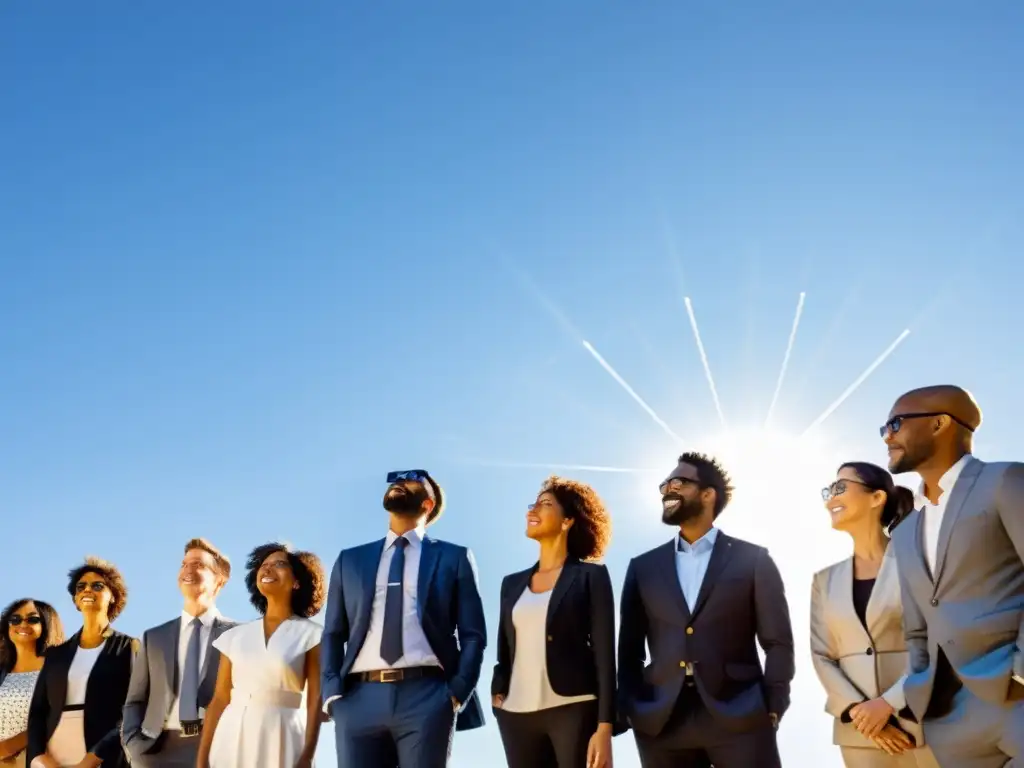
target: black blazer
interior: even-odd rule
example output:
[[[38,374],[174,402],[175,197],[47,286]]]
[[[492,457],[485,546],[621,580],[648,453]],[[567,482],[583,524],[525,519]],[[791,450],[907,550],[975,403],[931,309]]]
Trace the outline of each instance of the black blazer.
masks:
[[[553,690],[561,696],[596,695],[600,722],[615,724],[615,604],[610,577],[604,565],[567,560],[552,590],[546,622],[547,646],[546,658],[549,681]],[[492,695],[507,695],[515,659],[516,633],[512,617],[513,607],[527,588],[539,565],[534,565],[530,569],[505,576],[501,588],[497,656],[491,687]]]
[[[739,732],[769,725],[769,713],[781,717],[789,707],[791,682],[794,676],[794,644],[788,606],[780,573],[766,549],[719,532],[692,613],[677,578],[674,540],[634,558],[629,564],[622,588],[618,664],[621,715],[627,716],[634,730],[650,736],[659,734],[670,717],[684,683],[687,661],[693,665],[696,687],[706,707],[732,730]],[[762,670],[757,650],[758,643],[765,652],[765,664]],[[650,663],[645,665],[648,646],[651,650]]]
[[[120,731],[122,712],[128,689],[133,661],[138,647],[138,640],[108,628],[106,635],[106,644],[97,659],[88,681],[84,710],[84,727],[87,750],[101,759],[105,768],[127,768],[128,762],[121,746]],[[49,649],[34,691],[29,713],[26,765],[30,765],[34,758],[45,753],[48,742],[58,726],[65,704],[67,688],[67,675],[78,646],[81,630],[63,644]]]

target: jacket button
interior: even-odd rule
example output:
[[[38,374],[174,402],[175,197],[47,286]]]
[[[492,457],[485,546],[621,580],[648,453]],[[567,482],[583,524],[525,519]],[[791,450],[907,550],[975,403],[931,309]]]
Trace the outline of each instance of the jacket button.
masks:
[[[550,635],[547,636],[547,641],[550,642],[553,640],[553,637]]]
[[[686,633],[687,635],[691,635],[694,633],[694,629],[691,627],[687,627],[686,629]]]
[[[938,599],[933,598],[930,602],[933,607],[938,606],[939,602]]]
[[[873,648],[870,647],[866,649],[866,655],[870,656],[874,654]]]

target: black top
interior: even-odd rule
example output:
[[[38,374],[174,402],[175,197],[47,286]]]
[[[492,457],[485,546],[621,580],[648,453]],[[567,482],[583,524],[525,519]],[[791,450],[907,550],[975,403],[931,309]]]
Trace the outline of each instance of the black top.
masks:
[[[604,565],[567,560],[554,586],[548,606],[546,629],[547,640],[546,653],[549,682],[553,690],[561,696],[596,695],[600,722],[616,724],[615,693],[616,684],[615,653],[615,605],[610,577]],[[538,565],[529,569],[506,576],[501,585],[497,656],[491,684],[492,695],[507,695],[515,661],[516,633],[512,618],[513,607],[528,587]]]
[[[106,642],[88,679],[84,709],[84,733],[87,750],[102,760],[104,768],[125,768],[128,764],[119,739],[123,707],[127,694],[133,661],[138,647],[138,640],[108,628]],[[26,765],[45,752],[49,740],[56,730],[65,706],[69,670],[79,645],[81,631],[62,644],[48,649],[31,701],[27,732]]]
[[[866,615],[866,611],[876,580],[873,578],[869,579],[855,579],[853,583],[853,602],[855,610],[862,624],[867,628]]]

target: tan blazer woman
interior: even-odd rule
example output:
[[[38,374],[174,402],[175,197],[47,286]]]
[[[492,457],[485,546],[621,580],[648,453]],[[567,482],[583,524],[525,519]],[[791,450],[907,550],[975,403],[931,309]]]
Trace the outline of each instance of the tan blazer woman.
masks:
[[[858,732],[853,724],[842,722],[842,715],[853,705],[882,696],[898,713],[905,705],[903,687],[908,661],[902,625],[902,607],[895,555],[891,548],[886,551],[867,605],[864,624],[857,613],[854,602],[854,570],[852,558],[845,559],[817,573],[813,580],[811,615],[811,651],[815,670],[827,694],[825,710],[834,718],[833,742],[840,746],[846,768],[939,768],[930,750],[926,747],[920,725],[900,718],[899,726],[912,736],[919,748],[908,750],[901,755],[891,756]]]

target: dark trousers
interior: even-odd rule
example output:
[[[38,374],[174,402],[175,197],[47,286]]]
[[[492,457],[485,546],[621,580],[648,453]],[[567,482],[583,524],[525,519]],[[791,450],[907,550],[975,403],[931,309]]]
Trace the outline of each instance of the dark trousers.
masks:
[[[449,761],[455,724],[455,713],[446,681],[435,678],[420,678],[393,683],[359,682],[342,698],[332,703],[331,712],[335,727],[338,766],[361,768],[444,768]]]
[[[509,768],[586,768],[587,754],[590,740],[598,726],[598,710],[596,701],[586,701],[530,712],[509,712],[499,709],[494,710]]]
[[[685,685],[668,722],[660,735],[653,737],[636,732],[636,741],[643,768],[749,768],[781,768],[775,730],[769,723],[758,729],[739,733],[728,730],[710,713],[694,685]]]
[[[192,737],[182,737],[179,731],[164,731],[149,751],[132,762],[133,768],[194,768],[196,761],[200,739],[199,735]]]

